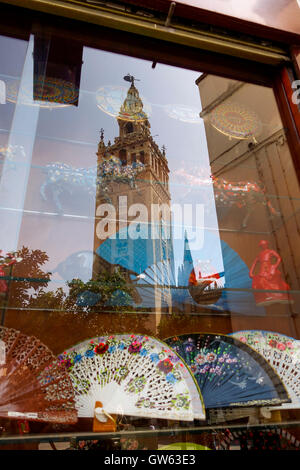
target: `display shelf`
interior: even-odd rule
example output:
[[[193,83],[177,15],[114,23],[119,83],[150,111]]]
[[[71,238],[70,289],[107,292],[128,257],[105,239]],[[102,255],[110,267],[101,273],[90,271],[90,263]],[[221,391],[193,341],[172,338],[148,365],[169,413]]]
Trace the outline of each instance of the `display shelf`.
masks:
[[[89,432],[77,432],[34,434],[28,434],[4,436],[0,436],[0,445],[36,442],[65,442],[75,438],[76,441],[85,440],[99,440],[120,439],[126,437],[149,437],[172,436],[179,434],[187,433],[191,434],[212,433],[221,432],[227,430],[233,431],[246,430],[260,430],[274,428],[296,428],[300,426],[300,420],[289,421],[274,423],[274,422],[258,424],[241,424],[207,425],[196,427],[191,426],[173,427],[170,426],[163,429],[136,429],[128,431],[104,432],[97,433]]]

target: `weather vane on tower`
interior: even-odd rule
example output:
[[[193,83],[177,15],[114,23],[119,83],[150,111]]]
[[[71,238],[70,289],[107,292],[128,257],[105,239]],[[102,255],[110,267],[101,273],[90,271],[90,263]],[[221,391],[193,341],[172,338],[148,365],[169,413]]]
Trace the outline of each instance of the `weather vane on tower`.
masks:
[[[123,77],[124,80],[130,82],[134,87],[134,81],[137,80],[135,81],[139,81],[141,80],[137,79],[133,76],[128,73],[127,75]]]

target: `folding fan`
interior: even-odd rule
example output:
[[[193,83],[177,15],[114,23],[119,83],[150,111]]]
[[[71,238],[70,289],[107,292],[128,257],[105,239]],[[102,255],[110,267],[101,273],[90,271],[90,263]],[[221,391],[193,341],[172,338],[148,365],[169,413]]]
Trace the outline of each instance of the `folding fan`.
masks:
[[[270,364],[279,376],[285,386],[292,401],[277,408],[282,409],[300,408],[300,341],[294,339],[290,337],[275,332],[256,330],[233,332],[231,336],[248,345],[254,349],[264,357]]]
[[[77,414],[74,404],[74,393],[71,381],[65,369],[49,349],[36,338],[31,336],[27,336],[14,329],[4,327],[0,327],[0,346],[2,351],[0,363],[0,417],[9,418],[24,418],[33,421],[73,424],[77,421]]]
[[[234,338],[225,335],[203,334],[188,334],[166,339],[167,344],[175,350],[191,368],[198,383],[203,397],[206,408],[236,407],[254,405],[273,405],[291,401],[280,379],[265,359],[248,346]]]
[[[96,403],[100,402],[106,415],[113,414],[192,421],[194,418],[205,419],[204,407],[199,388],[190,370],[178,355],[164,343],[157,339],[147,336],[127,334],[97,337],[79,344],[61,354],[59,358],[68,370],[75,391],[76,405],[79,417],[94,417]]]
[[[137,276],[133,281],[139,295],[142,300],[143,307],[153,308],[159,298],[161,308],[171,307],[174,296],[174,286],[176,286],[176,282],[173,273],[172,267],[169,261],[161,261],[150,266],[142,273]]]
[[[212,263],[217,272],[225,272],[224,287],[221,297],[217,300],[213,299],[209,308],[220,311],[225,310],[238,313],[240,315],[265,315],[265,308],[257,306],[251,289],[251,280],[249,276],[249,269],[237,253],[225,242],[209,230],[205,230],[204,245],[200,250],[190,250],[188,240],[178,240],[170,238],[165,245],[160,239],[152,240],[150,225],[145,227],[141,224],[141,231],[146,234],[144,238],[133,239],[128,231],[128,227],[122,229],[99,245],[95,252],[103,259],[110,264],[117,264],[128,270],[139,274],[138,278],[132,280],[135,284],[142,301],[138,303],[138,307],[155,308],[158,297],[161,302],[162,308],[168,307],[172,301],[172,306],[184,312],[186,304],[197,306],[189,291],[188,281],[196,259],[207,259],[208,252]],[[181,247],[184,247],[183,260],[176,258],[177,254],[182,252]],[[178,265],[178,277],[176,273],[175,265]]]

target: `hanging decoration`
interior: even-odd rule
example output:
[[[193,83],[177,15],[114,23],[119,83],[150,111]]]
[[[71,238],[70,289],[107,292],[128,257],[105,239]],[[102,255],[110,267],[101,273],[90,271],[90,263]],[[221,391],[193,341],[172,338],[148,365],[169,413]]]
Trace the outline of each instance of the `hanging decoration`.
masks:
[[[35,99],[33,100],[32,90],[28,89],[22,88],[20,96],[21,101],[19,101],[19,93],[20,81],[16,79],[13,79],[6,81],[6,85],[7,101],[14,103],[20,103],[24,105],[37,106],[44,108],[54,109],[69,106],[78,100],[78,90],[75,89],[72,83],[62,79],[40,76],[35,77]]]
[[[281,258],[275,250],[269,248],[269,242],[265,240],[261,240],[259,243],[261,250],[259,254],[252,263],[249,273],[249,275],[252,280],[252,288],[256,290],[262,290],[262,292],[253,292],[258,306],[268,306],[276,303],[285,304],[294,303],[289,293],[290,288],[288,284],[282,279],[282,275],[278,268],[281,262]],[[258,273],[255,275],[255,271],[258,266]]]
[[[74,404],[74,393],[71,381],[65,369],[49,349],[36,338],[32,336],[28,336],[14,329],[4,327],[0,327],[0,344],[5,346],[5,353],[0,364],[0,417],[30,421],[71,424],[77,422],[77,414]]]
[[[266,359],[280,377],[292,401],[282,405],[277,409],[283,409],[300,408],[300,341],[282,334],[270,331],[256,330],[246,330],[232,333],[231,336],[248,345],[254,349]]]
[[[229,336],[209,334],[197,334],[193,333],[169,338],[165,340],[184,360],[190,367],[199,385],[206,408],[236,407],[258,405],[273,405],[291,401],[290,400],[284,386],[275,372],[264,358],[247,345]]]
[[[128,334],[97,337],[79,344],[61,354],[59,359],[66,368],[74,386],[77,407],[79,417],[95,417],[104,422],[115,415],[125,415],[166,419],[175,419],[191,421],[195,419],[205,419],[205,413],[200,391],[192,374],[180,357],[164,343],[157,339],[141,335]],[[101,402],[102,407],[95,410],[96,402]]]
[[[235,102],[229,102],[227,103],[223,103],[215,107],[210,114],[210,118],[209,119],[212,126],[218,131],[231,139],[251,140],[255,143],[257,143],[256,137],[259,136],[262,130],[262,124],[257,114],[251,110]]]

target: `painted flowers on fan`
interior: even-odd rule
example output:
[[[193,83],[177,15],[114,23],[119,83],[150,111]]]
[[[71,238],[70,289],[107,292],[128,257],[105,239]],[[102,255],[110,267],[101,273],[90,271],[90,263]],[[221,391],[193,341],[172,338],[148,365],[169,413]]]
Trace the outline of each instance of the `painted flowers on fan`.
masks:
[[[128,348],[128,352],[132,353],[136,353],[140,352],[140,351],[142,347],[142,343],[136,340],[132,342]]]
[[[107,349],[108,351],[109,345],[106,343],[99,343],[95,348],[94,350],[96,354],[102,354],[106,353]]]

